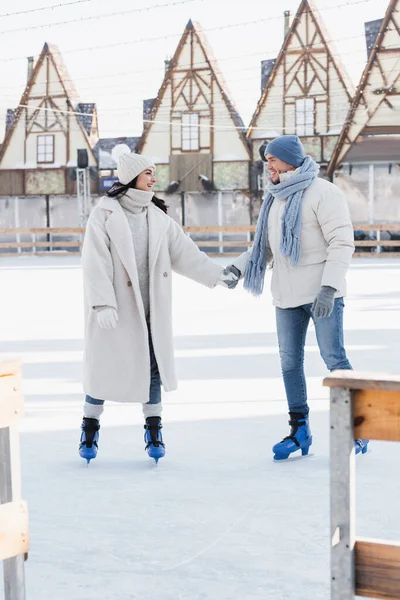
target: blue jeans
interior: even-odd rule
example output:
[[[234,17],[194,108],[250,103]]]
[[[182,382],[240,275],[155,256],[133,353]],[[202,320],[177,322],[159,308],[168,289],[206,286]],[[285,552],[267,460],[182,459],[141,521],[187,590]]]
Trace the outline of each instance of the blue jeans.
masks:
[[[159,371],[154,351],[153,343],[151,338],[150,329],[149,330],[149,340],[150,362],[150,377],[149,400],[146,404],[159,404],[161,401],[161,380]],[[86,394],[85,401],[94,405],[104,405],[104,400],[100,399],[96,399]]]
[[[330,371],[338,369],[351,370],[352,366],[348,360],[344,346],[343,319],[343,313],[344,303],[343,298],[336,298],[331,316],[326,318],[314,318],[311,310],[312,304],[307,304],[299,307],[284,309],[276,308],[276,321],[281,365],[289,410],[307,416],[309,412],[307,401],[307,390],[304,369],[304,352],[307,330],[311,318],[314,322],[317,341],[321,355],[327,367]]]

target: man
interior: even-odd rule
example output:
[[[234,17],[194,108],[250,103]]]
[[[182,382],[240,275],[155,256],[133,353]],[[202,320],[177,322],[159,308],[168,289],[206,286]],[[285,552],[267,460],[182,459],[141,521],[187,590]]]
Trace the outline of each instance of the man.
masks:
[[[228,270],[245,276],[244,287],[256,296],[262,294],[266,267],[273,267],[271,289],[276,312],[276,320],[281,364],[289,411],[291,431],[289,435],[273,446],[274,460],[284,460],[299,449],[306,456],[312,443],[304,366],[304,351],[307,329],[311,318],[314,322],[317,340],[321,355],[329,370],[351,369],[344,346],[343,323],[344,297],[346,293],[345,279],[354,250],[353,229],[345,197],[337,186],[318,177],[319,167],[310,156],[305,156],[303,146],[296,135],[284,135],[273,140],[266,147],[265,155],[271,177],[260,213],[253,247],[235,260]],[[356,453],[366,452],[368,440],[355,440]]]

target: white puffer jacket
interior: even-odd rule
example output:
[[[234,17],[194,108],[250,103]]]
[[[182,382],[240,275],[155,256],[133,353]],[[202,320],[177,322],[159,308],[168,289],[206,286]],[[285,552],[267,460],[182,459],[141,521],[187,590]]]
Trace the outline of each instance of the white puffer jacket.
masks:
[[[274,305],[281,308],[290,308],[312,303],[323,285],[337,289],[336,297],[346,296],[346,276],[354,249],[354,239],[353,228],[346,199],[340,189],[335,185],[318,177],[304,193],[302,203],[301,255],[298,265],[292,266],[289,259],[280,252],[281,221],[286,201],[274,200],[270,210],[268,222],[268,266],[273,266],[271,288]],[[245,269],[251,253],[251,248],[232,262],[244,275]]]

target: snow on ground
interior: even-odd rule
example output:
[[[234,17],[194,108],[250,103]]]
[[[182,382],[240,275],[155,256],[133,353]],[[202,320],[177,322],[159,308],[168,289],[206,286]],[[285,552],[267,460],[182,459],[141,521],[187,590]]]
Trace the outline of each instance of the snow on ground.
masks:
[[[164,397],[164,432],[168,454],[156,468],[144,452],[141,408],[137,405],[108,405],[103,416],[99,457],[87,469],[77,453],[82,402],[81,377],[82,340],[81,273],[77,258],[20,258],[0,260],[0,358],[22,356],[26,413],[21,425],[23,496],[29,503],[31,550],[26,567],[28,600],[160,600],[329,600],[329,520],[328,391],[320,385],[325,372],[312,328],[309,333],[306,357],[314,441],[310,458],[277,464],[272,461],[271,446],[287,433],[286,404],[281,380],[274,320],[269,294],[255,300],[243,290],[207,289],[179,276],[174,277],[174,313],[176,358],[180,383],[179,390]],[[351,269],[345,320],[347,349],[356,370],[400,372],[400,260],[355,260]],[[400,521],[398,516],[400,445],[374,442],[370,453],[357,459],[357,535],[400,539]]]

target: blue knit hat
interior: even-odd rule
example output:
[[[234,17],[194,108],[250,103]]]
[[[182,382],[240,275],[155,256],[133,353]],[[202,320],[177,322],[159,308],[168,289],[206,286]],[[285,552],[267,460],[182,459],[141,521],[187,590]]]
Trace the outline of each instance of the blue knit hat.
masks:
[[[288,164],[297,168],[304,162],[305,155],[303,146],[298,136],[294,135],[283,135],[271,141],[267,146],[265,151],[265,155],[270,154]]]

